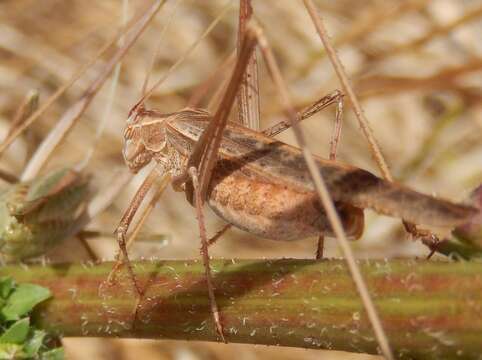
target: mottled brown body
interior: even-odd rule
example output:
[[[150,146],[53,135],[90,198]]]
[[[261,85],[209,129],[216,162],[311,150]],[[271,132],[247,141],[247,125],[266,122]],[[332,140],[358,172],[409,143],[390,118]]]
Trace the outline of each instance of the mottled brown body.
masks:
[[[266,238],[278,240],[295,240],[317,235],[324,233],[330,236],[333,235],[331,228],[316,193],[302,190],[287,186],[282,186],[266,178],[261,178],[250,173],[249,169],[241,169],[230,172],[216,165],[208,195],[208,203],[215,213],[228,222],[250,233]],[[358,238],[363,230],[363,212],[359,209],[343,203],[336,204],[348,236]]]
[[[234,123],[229,123],[224,131],[218,158],[209,187],[207,202],[217,215],[238,228],[263,237],[280,240],[294,240],[322,233],[331,234],[331,228],[319,201],[300,150],[296,148]],[[475,211],[470,207],[456,204],[419,193],[400,185],[385,181],[362,169],[317,157],[316,161],[332,195],[348,235],[358,238],[363,230],[363,208],[370,208],[380,213],[401,218],[419,224],[442,226],[454,226],[466,220]],[[175,176],[183,171],[194,146],[209,122],[211,116],[206,111],[197,109],[185,109],[177,113],[162,115],[154,111],[140,110],[126,130],[126,141],[125,155],[132,169],[143,166],[152,159],[156,161]]]

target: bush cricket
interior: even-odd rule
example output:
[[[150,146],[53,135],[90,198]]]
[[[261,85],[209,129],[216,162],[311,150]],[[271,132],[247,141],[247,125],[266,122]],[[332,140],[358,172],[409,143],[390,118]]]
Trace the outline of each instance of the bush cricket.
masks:
[[[209,265],[208,244],[203,218],[202,206],[206,202],[216,214],[234,226],[254,234],[277,240],[293,240],[313,235],[332,235],[333,231],[319,200],[300,149],[275,140],[264,134],[227,120],[251,55],[257,42],[256,30],[249,26],[246,32],[233,73],[220,105],[214,115],[202,109],[187,108],[175,113],[165,114],[156,110],[148,110],[143,106],[146,95],[131,109],[124,134],[125,141],[123,154],[128,167],[135,173],[152,161],[156,165],[143,182],[121,220],[117,232],[121,253],[116,268],[124,261],[139,295],[142,295],[129,260],[125,243],[127,230],[142,201],[159,176],[170,177],[175,190],[185,192],[188,200],[196,208],[201,238],[201,252],[206,271],[206,280],[216,329],[224,341],[223,332],[214,295]],[[428,196],[394,183],[379,178],[365,170],[316,157],[316,166],[323,174],[347,235],[355,238],[361,235],[363,228],[363,209],[368,208],[418,224],[453,226],[464,222],[476,212],[473,208]]]

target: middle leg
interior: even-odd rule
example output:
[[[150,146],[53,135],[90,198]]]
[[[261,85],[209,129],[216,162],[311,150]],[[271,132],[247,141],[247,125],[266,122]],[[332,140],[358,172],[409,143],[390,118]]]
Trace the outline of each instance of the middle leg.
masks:
[[[129,260],[126,241],[126,237],[128,229],[134,217],[142,202],[157,178],[159,176],[157,168],[154,168],[145,179],[136,193],[128,208],[124,214],[116,230],[117,238],[119,247],[119,251],[116,262],[108,278],[108,282],[112,283],[115,275],[120,267],[125,264],[127,268],[130,280],[131,280],[140,298],[142,296],[142,292],[138,284],[132,265]]]
[[[223,328],[220,320],[219,311],[214,292],[214,287],[212,281],[212,275],[210,265],[210,259],[208,251],[208,242],[205,225],[203,208],[203,204],[199,187],[199,182],[197,169],[194,167],[190,167],[188,171],[193,185],[194,195],[194,203],[196,210],[201,242],[201,254],[205,270],[205,274],[211,310],[216,329],[222,340],[222,341],[226,343],[223,332]]]

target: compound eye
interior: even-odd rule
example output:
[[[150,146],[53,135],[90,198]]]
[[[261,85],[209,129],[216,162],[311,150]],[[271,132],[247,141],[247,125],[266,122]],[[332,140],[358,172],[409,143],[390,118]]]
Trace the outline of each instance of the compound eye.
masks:
[[[135,159],[136,156],[141,153],[143,149],[143,145],[131,139],[127,138],[124,143],[123,150],[122,149],[123,156],[126,162],[129,162]]]

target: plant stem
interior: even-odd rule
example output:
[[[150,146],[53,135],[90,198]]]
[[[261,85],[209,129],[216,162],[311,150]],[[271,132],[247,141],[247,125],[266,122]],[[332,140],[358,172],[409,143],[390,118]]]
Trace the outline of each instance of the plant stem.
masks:
[[[344,260],[327,260],[321,261],[284,259],[280,260],[212,260],[216,295],[228,342],[262,344],[340,350],[377,354],[377,344]],[[131,283],[122,269],[113,285],[104,283],[113,263],[89,264],[68,264],[37,266],[9,266],[0,268],[0,276],[9,275],[18,281],[35,283],[49,288],[55,295],[33,314],[37,326],[68,336],[81,336],[176,339],[218,341],[211,318],[203,266],[199,261],[146,261],[133,263],[140,284],[145,290],[137,311],[137,319],[133,328],[136,299]],[[482,262],[447,262],[404,260],[371,260],[358,262],[380,315],[383,325],[397,358],[415,359],[460,358],[477,358],[482,351]]]

